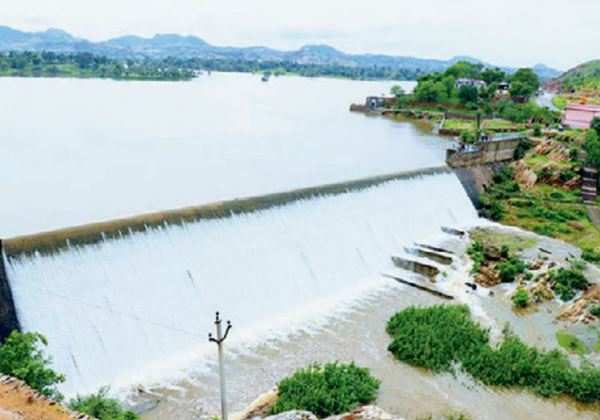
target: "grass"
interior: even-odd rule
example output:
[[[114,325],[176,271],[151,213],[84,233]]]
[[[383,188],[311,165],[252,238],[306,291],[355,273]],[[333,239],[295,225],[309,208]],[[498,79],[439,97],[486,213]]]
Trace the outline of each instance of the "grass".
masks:
[[[567,107],[568,102],[567,98],[561,95],[557,95],[553,97],[552,102],[553,103],[555,107],[561,110]]]
[[[512,130],[516,131],[523,130],[525,127],[521,124],[516,124],[510,121],[502,119],[492,119],[488,120],[484,120],[482,124],[482,129],[494,131],[497,130],[501,131]]]
[[[453,119],[449,119],[444,122],[443,128],[448,130],[463,131],[475,130],[477,124],[473,121],[467,120]]]
[[[528,238],[512,233],[498,231],[493,229],[481,228],[476,228],[469,232],[471,239],[484,245],[485,246],[492,246],[500,249],[502,246],[506,246],[511,254],[516,254],[526,249],[533,247],[537,244],[537,240],[533,238]]]
[[[589,353],[589,350],[585,344],[574,335],[566,331],[563,330],[556,333],[556,338],[559,345],[568,352],[580,355],[584,355]]]
[[[527,389],[543,397],[569,396],[580,402],[593,403],[600,401],[600,370],[586,365],[581,368],[577,368],[571,365],[567,357],[559,351],[543,351],[527,345],[509,331],[505,329],[503,341],[497,346],[491,346],[488,331],[472,320],[468,307],[459,305],[441,305],[425,308],[411,307],[396,314],[388,321],[387,330],[392,339],[388,349],[399,360],[417,367],[427,368],[435,373],[450,372],[461,369],[483,384],[507,388],[520,388]]]

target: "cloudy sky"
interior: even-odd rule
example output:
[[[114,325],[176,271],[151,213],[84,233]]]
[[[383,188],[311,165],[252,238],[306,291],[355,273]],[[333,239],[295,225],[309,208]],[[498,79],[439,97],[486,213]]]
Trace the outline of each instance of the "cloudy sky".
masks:
[[[99,40],[125,34],[149,36],[158,33],[177,33],[197,35],[213,44],[242,46],[262,45],[285,49],[295,49],[306,43],[326,43],[349,52],[374,52],[435,58],[449,58],[456,55],[468,55],[501,65],[524,66],[541,62],[563,69],[600,56],[600,0],[370,0],[78,0],[1,0],[0,24],[27,30],[42,30],[52,27],[64,29],[78,36]]]

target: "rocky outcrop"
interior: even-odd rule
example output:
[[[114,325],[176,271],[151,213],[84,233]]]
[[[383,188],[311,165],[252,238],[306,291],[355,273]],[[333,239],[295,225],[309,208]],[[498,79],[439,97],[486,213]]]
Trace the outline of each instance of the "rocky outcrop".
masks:
[[[366,406],[360,407],[350,412],[345,414],[328,417],[324,420],[404,420],[403,418],[390,414],[378,407],[370,405],[372,406]],[[271,416],[265,418],[265,420],[318,420],[318,418],[312,413],[304,411],[291,411]]]
[[[232,420],[247,420],[259,417],[263,417],[267,416],[271,409],[277,401],[278,395],[278,388],[276,387],[271,390],[265,393],[260,396],[253,402],[242,412],[232,416]]]
[[[93,420],[90,416],[72,412],[34,390],[22,381],[9,376],[0,376],[0,419],[21,420]]]
[[[600,284],[596,284],[591,287],[579,298],[562,310],[558,317],[559,320],[575,322],[591,323],[597,319],[589,313],[589,308],[594,304],[600,303]]]
[[[515,172],[514,176],[517,183],[524,189],[528,189],[534,186],[537,182],[538,178],[535,172],[527,167],[527,165],[522,161],[517,161],[514,166]]]

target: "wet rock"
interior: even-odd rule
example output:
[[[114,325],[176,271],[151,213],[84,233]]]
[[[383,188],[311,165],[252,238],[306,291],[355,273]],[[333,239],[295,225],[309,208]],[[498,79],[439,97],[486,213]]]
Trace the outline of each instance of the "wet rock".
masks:
[[[474,291],[476,291],[478,287],[477,284],[472,283],[468,282],[465,282],[465,285],[470,288]]]
[[[290,411],[267,417],[264,419],[273,420],[318,420],[318,418],[313,414],[309,412],[305,411]]]
[[[529,270],[534,271],[540,270],[543,266],[544,265],[544,261],[542,260],[538,260],[531,262],[528,267]]]
[[[496,285],[500,284],[500,277],[498,272],[491,267],[487,266],[482,266],[480,272],[476,275],[475,280],[477,284],[487,288],[496,286]]]
[[[349,413],[337,416],[328,417],[326,420],[403,420],[403,418],[390,414],[378,407],[374,406],[365,406],[357,409]]]
[[[498,261],[502,258],[502,254],[501,249],[495,246],[489,245],[485,245],[484,248],[484,255],[486,259],[486,260],[493,261]]]
[[[595,318],[589,312],[589,307],[593,304],[600,303],[600,284],[596,284],[592,286],[579,298],[562,310],[557,319],[564,321],[577,322],[584,322],[592,320]]]
[[[545,301],[553,300],[555,296],[553,291],[546,280],[540,281],[529,290],[535,302],[539,303]]]
[[[271,409],[277,401],[278,395],[278,389],[279,388],[275,387],[267,392],[261,395],[253,402],[242,412],[232,416],[232,420],[247,420],[259,417],[267,416]]]
[[[395,266],[399,268],[417,273],[425,276],[434,281],[440,271],[437,267],[416,261],[410,260],[400,257],[392,257],[392,260]]]

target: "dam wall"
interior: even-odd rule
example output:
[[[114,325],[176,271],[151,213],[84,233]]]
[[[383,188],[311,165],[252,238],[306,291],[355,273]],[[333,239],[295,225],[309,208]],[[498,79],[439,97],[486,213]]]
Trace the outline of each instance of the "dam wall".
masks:
[[[434,167],[366,178],[340,183],[331,184],[254,197],[219,202],[198,206],[145,214],[138,216],[119,219],[12,238],[4,240],[5,253],[8,259],[38,253],[51,253],[77,246],[89,245],[109,239],[121,238],[125,236],[155,228],[165,228],[171,225],[181,225],[202,220],[220,219],[242,214],[247,214],[322,195],[337,195],[369,188],[391,181],[452,172],[448,167]]]
[[[0,240],[0,343],[4,341],[13,330],[20,330],[20,328],[11,288],[9,282],[4,259],[2,240]]]
[[[456,175],[445,168],[403,175],[398,175],[279,195],[262,200],[235,202],[191,210],[185,223],[169,223],[120,235],[102,236],[97,242],[53,249],[49,252],[31,252],[36,246],[7,259],[6,271],[23,331],[38,331],[48,338],[47,351],[56,370],[65,374],[67,379],[60,389],[66,394],[95,392],[104,385],[116,390],[160,382],[170,375],[206,367],[206,360],[215,350],[205,335],[214,328],[214,312],[220,310],[235,326],[227,346],[230,351],[248,349],[251,343],[286,337],[331,316],[336,305],[368,296],[368,291],[383,287],[397,287],[395,282],[382,278],[380,274],[396,272],[390,256],[403,256],[406,248],[417,242],[435,244],[444,239],[443,226],[463,227],[478,223],[478,216]]]

